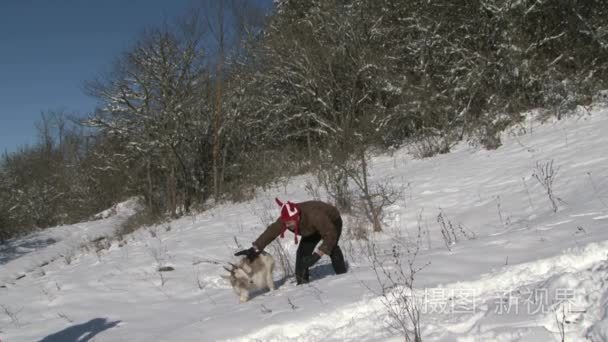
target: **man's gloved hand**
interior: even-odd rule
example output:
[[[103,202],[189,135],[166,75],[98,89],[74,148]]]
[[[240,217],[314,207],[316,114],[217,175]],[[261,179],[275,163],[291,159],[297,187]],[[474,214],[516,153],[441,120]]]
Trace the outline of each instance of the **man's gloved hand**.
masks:
[[[308,268],[315,264],[317,262],[318,262],[321,257],[317,252],[316,252],[309,256],[305,256],[302,260],[303,266],[306,268]]]
[[[257,258],[260,253],[255,247],[251,247],[248,249],[239,251],[233,255],[238,256],[245,255],[251,261],[252,261]]]

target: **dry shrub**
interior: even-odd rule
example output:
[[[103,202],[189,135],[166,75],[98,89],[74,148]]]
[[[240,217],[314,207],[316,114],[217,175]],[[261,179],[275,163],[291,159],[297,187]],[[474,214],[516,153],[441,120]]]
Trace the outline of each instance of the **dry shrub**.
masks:
[[[137,230],[142,227],[156,224],[161,222],[165,219],[161,215],[147,207],[137,212],[124,221],[116,230],[115,235],[121,240],[127,235]]]
[[[365,240],[365,241],[369,240],[369,231],[370,233],[369,224],[366,218],[359,215],[354,215],[352,222],[349,226],[347,231],[346,238],[350,240]]]
[[[435,156],[435,155],[449,152],[449,150],[446,150],[446,144],[440,136],[434,135],[422,135],[406,143],[407,148],[410,154],[416,158],[421,159]]]

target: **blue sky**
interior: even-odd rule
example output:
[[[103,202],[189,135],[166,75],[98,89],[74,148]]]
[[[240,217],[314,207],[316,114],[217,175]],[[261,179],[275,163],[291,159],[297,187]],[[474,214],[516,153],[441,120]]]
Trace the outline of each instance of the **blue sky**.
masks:
[[[85,114],[94,108],[96,101],[83,93],[83,83],[109,68],[112,61],[131,45],[143,29],[170,21],[198,5],[197,0],[0,0],[0,153],[7,151],[12,152],[19,146],[35,143],[36,137],[35,123],[40,117],[41,111],[64,110],[69,113]]]

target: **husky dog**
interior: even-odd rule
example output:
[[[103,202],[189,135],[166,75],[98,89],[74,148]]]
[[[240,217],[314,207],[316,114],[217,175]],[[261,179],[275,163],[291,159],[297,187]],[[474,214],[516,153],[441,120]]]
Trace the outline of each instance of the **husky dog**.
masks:
[[[275,290],[272,273],[274,268],[274,260],[272,256],[265,252],[263,252],[251,262],[247,257],[243,257],[237,264],[230,263],[231,269],[224,267],[231,274],[221,276],[229,280],[236,294],[238,294],[241,302],[249,301],[250,291],[265,289]]]

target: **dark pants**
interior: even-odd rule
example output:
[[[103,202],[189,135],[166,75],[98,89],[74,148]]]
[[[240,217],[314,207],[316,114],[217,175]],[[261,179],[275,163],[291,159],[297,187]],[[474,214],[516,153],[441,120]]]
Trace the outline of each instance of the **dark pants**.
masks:
[[[316,246],[321,241],[321,235],[318,233],[301,238],[296,255],[296,280],[297,284],[301,284],[309,282],[309,269],[304,267],[302,264],[303,258],[306,256],[312,255]],[[347,272],[343,255],[338,243],[341,234],[342,224],[341,219],[337,222],[334,222],[338,231],[337,234],[337,241],[335,246],[329,255],[335,272],[337,274],[342,274]]]

